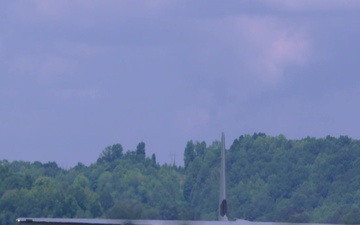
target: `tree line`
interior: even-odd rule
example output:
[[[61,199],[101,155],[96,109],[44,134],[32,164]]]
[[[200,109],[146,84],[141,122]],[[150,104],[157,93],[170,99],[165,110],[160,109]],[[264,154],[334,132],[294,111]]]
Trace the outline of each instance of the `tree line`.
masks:
[[[146,156],[145,143],[140,142],[134,150],[125,152],[120,144],[111,145],[102,150],[97,161],[88,166],[79,163],[71,169],[63,169],[54,162],[49,163],[0,160],[0,225],[14,224],[17,217],[119,218],[125,219],[216,220],[218,208],[220,154],[221,142],[215,141],[209,145],[204,142],[189,141],[184,148],[184,166],[169,164],[160,165],[156,160],[156,155]],[[232,145],[226,152],[227,188],[229,215],[230,220],[238,218],[254,221],[266,221],[315,223],[360,223],[360,148],[360,141],[352,139],[346,136],[319,138],[308,137],[300,140],[290,140],[282,135],[274,137],[259,133],[251,135],[243,135],[233,141]]]

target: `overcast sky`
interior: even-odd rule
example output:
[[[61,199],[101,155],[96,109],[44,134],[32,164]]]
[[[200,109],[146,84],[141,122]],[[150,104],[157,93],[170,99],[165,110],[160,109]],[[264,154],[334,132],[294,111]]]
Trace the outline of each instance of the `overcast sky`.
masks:
[[[0,1],[0,159],[35,161],[55,161],[62,167],[69,168],[81,162],[87,165],[95,161],[106,146],[116,143],[122,144],[125,150],[134,150],[139,142],[145,141],[147,156],[155,153],[160,163],[170,163],[175,159],[177,164],[182,164],[184,149],[188,140],[212,142],[220,139],[221,131],[225,132],[228,148],[239,135],[261,132],[274,136],[282,134],[291,139],[299,139],[309,136],[318,137],[346,135],[356,139],[360,137],[360,1],[350,0],[283,0],[233,0],[213,0],[89,1],[65,0],[61,1],[32,0],[28,1]]]

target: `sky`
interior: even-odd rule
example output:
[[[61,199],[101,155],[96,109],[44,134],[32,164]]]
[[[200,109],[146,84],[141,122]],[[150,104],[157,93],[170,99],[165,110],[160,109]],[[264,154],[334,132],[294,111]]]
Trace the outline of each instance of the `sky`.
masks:
[[[85,0],[68,0],[58,1],[38,0],[20,1],[6,0],[0,2],[0,159],[48,162],[55,161],[61,167],[70,168],[79,162],[88,165],[96,161],[104,147],[120,142],[125,151],[136,149],[137,143],[145,142],[147,156],[156,153],[157,162],[183,164],[183,151],[188,141],[204,141],[208,144],[220,139],[221,132],[225,132],[227,149],[238,136],[260,132],[273,136],[282,134],[289,139],[346,135],[360,140],[360,1],[350,0],[242,0],[197,0],[154,0],[150,1],[116,0],[101,1]]]

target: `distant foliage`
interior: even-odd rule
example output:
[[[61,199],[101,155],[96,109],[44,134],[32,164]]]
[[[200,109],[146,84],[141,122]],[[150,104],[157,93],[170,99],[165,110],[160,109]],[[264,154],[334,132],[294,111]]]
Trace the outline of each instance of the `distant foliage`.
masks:
[[[121,145],[122,144],[114,144],[114,145],[106,147],[102,152],[99,157],[97,161],[98,163],[105,162],[113,162],[113,161],[121,159],[123,153],[123,149]]]
[[[184,148],[184,168],[173,165],[158,165],[155,154],[146,157],[145,143],[140,141],[135,150],[125,152],[119,143],[107,147],[101,152],[97,161],[88,167],[80,163],[67,171],[53,162],[46,163],[17,161],[11,162],[4,160],[0,161],[0,225],[14,225],[16,217],[69,217],[104,218],[213,220],[217,219],[219,185],[220,151],[221,143],[217,141],[208,146],[204,143],[189,141]],[[360,160],[360,141],[344,136],[318,139],[309,137],[299,140],[288,140],[283,135],[271,137],[260,132],[253,135],[243,135],[236,139],[226,153],[227,189],[229,208],[229,219],[239,218],[258,221],[340,223],[360,223]]]

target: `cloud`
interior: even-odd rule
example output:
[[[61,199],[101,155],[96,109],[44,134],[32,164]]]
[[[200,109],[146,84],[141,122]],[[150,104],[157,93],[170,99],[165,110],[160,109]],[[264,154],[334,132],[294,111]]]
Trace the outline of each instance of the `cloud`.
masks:
[[[38,57],[24,56],[9,60],[7,64],[7,71],[10,75],[15,76],[21,77],[25,76],[28,77],[32,77],[38,84],[43,85],[48,85],[53,83],[57,81],[61,77],[65,74],[70,74],[72,67],[72,63],[65,59],[57,56],[45,56]]]
[[[71,2],[67,0],[54,2],[39,0],[38,0],[33,1],[33,2],[35,10],[41,15],[42,15],[48,18],[55,19],[59,19],[65,16],[68,12],[65,11],[67,11],[73,7],[77,8],[76,5],[77,5],[75,0]]]
[[[17,18],[28,19],[32,21],[57,22],[71,22],[71,24],[84,25],[92,26],[100,21],[109,21],[109,19],[114,22],[120,23],[134,18],[144,18],[155,15],[173,4],[167,1],[160,0],[136,2],[128,0],[120,1],[111,0],[107,1],[68,0],[66,0],[55,2],[43,0],[35,0],[26,4],[14,3],[12,7],[12,12],[15,13]]]
[[[254,68],[260,68],[257,66],[263,67],[260,77],[263,83],[275,83],[284,76],[284,72],[288,66],[296,65],[300,66],[305,64],[307,60],[308,54],[308,41],[300,35],[297,34],[293,35],[287,31],[279,31],[266,48],[264,48],[257,62],[255,61],[258,65],[254,64]]]
[[[15,59],[11,59],[7,61],[7,72],[11,75],[23,74],[27,74],[31,73],[32,74],[35,69],[35,62],[33,58],[27,57],[21,56],[23,57],[18,57]]]
[[[4,50],[2,43],[1,37],[1,35],[0,38],[0,71],[2,71],[2,67],[7,63],[5,63]]]
[[[185,105],[186,110],[179,114],[177,119],[179,130],[196,135],[207,130],[210,126],[214,129],[226,130],[230,127],[234,126],[233,122],[227,122],[230,118],[253,117],[252,105],[257,104],[264,95],[282,87],[289,80],[293,80],[291,76],[295,76],[292,72],[298,68],[307,66],[312,53],[311,34],[306,24],[300,24],[290,20],[284,20],[276,16],[267,15],[263,16],[255,15],[240,15],[197,21],[196,25],[204,39],[203,43],[199,43],[192,53],[197,65],[194,69],[203,68],[196,74],[198,81],[191,87],[193,95],[191,99],[195,102],[196,107],[191,104]]]
[[[222,41],[230,45],[232,49],[235,49],[238,56],[239,64],[246,68],[247,74],[242,76],[247,76],[247,81],[264,85],[275,85],[283,78],[285,70],[292,66],[300,66],[305,65],[309,57],[310,45],[310,41],[307,37],[306,29],[299,26],[295,28],[291,22],[285,22],[273,16],[257,16],[243,15],[239,16],[226,18],[218,22],[217,26],[225,25],[226,29],[221,32],[227,34]]]
[[[68,51],[72,52],[75,55],[83,57],[93,57],[100,56],[108,54],[112,51],[110,48],[98,45],[92,45],[83,43],[79,43],[77,44],[71,44],[67,46]]]
[[[93,88],[89,88],[87,89],[65,89],[57,90],[56,92],[56,96],[57,96],[64,100],[67,100],[75,98],[80,98],[95,99],[99,97],[99,92],[97,89]]]
[[[176,129],[186,134],[191,133],[195,134],[196,133],[203,131],[208,125],[210,121],[210,116],[208,110],[204,108],[198,107],[191,107],[186,109],[185,109],[178,113],[175,120],[174,121]]]
[[[282,78],[287,67],[295,65],[303,65],[307,60],[309,48],[309,40],[306,39],[305,31],[298,27],[297,29],[293,29],[291,24],[284,23],[273,17],[245,16],[234,18],[234,24],[238,39],[239,42],[246,42],[248,45],[247,50],[250,57],[245,57],[245,64],[248,65],[251,70],[259,81],[263,83],[272,85],[277,83]]]
[[[3,46],[2,41],[2,37],[0,33],[0,60],[2,58]]]
[[[300,24],[290,20],[284,20],[281,17],[268,15],[263,16],[255,15],[239,15],[216,19],[207,20],[199,26],[208,33],[208,39],[212,39],[211,45],[205,45],[204,58],[215,58],[214,63],[209,66],[220,67],[224,70],[215,75],[218,79],[214,79],[219,87],[219,80],[227,87],[224,91],[228,92],[232,95],[239,97],[245,97],[252,93],[259,92],[276,87],[283,81],[288,70],[295,68],[306,66],[311,56],[311,34],[306,24]]]
[[[41,62],[41,63],[37,69],[37,77],[38,81],[42,84],[47,84],[51,83],[58,78],[58,77],[64,75],[62,74],[70,73],[72,67],[71,63],[64,59],[59,57],[51,57]]]
[[[260,0],[256,0],[259,2],[281,9],[288,11],[307,11],[311,10],[324,11],[332,11],[347,10],[351,10],[360,9],[360,3],[359,1],[347,0],[319,0],[315,1],[311,0],[291,1],[273,0],[265,0],[267,1]]]

